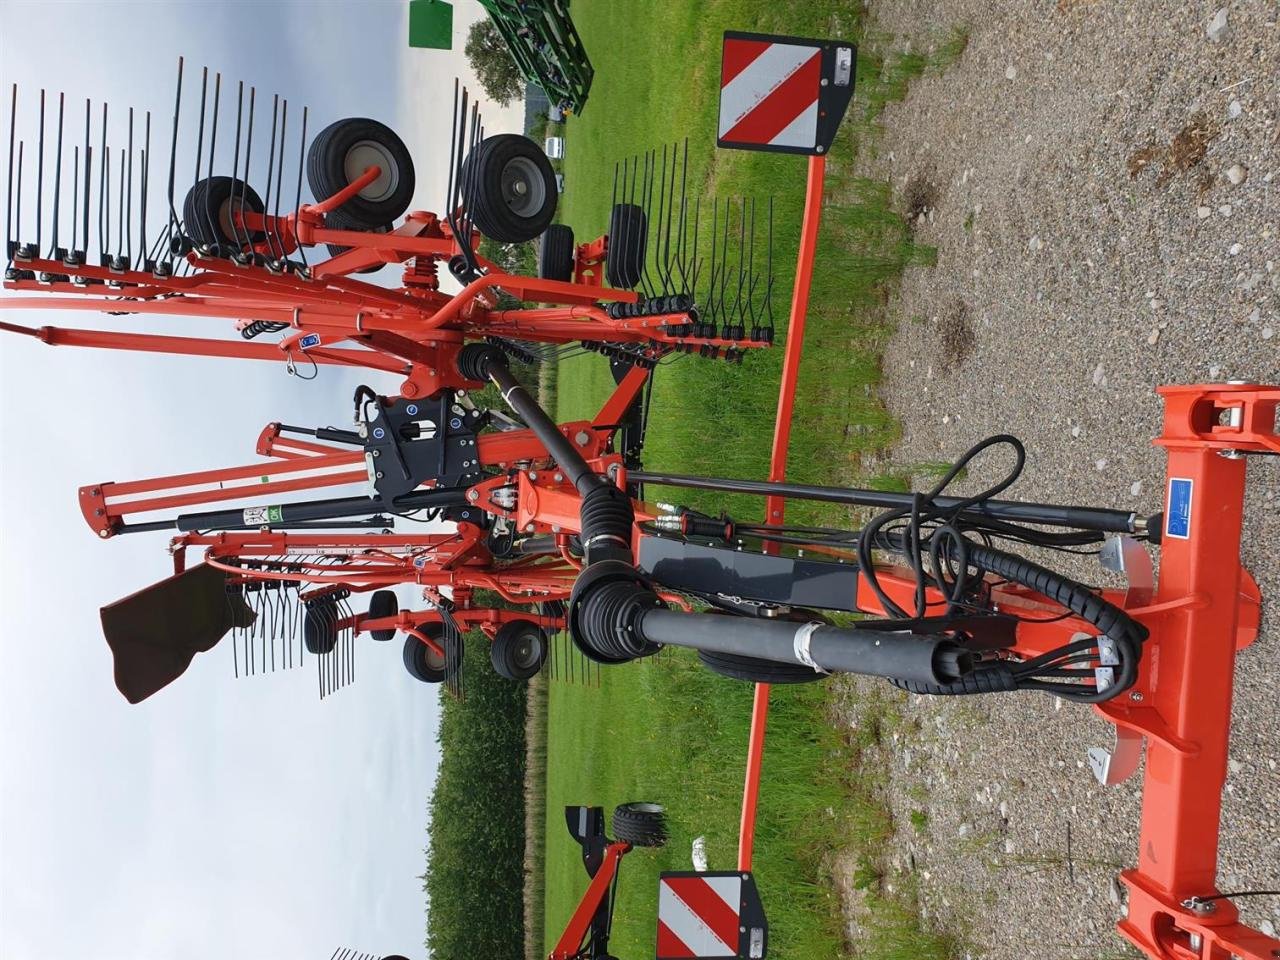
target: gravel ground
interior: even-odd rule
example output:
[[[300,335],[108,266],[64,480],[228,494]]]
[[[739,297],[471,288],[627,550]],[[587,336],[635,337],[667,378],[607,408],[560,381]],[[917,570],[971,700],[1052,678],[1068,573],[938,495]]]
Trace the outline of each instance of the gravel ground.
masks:
[[[920,49],[958,24],[970,25],[969,48],[945,75],[922,79],[883,116],[884,137],[862,164],[868,174],[891,178],[904,203],[923,208],[916,239],[938,247],[937,267],[910,272],[891,305],[901,322],[886,357],[885,399],[906,430],[894,459],[906,464],[953,458],[984,435],[1010,431],[1025,440],[1030,458],[1017,494],[1032,499],[1095,503],[1150,513],[1161,508],[1164,456],[1149,443],[1161,423],[1156,384],[1233,379],[1280,380],[1280,10],[1274,2],[1233,2],[1216,40],[1207,29],[1220,3],[933,0],[876,0],[871,11],[879,26]],[[903,705],[906,721],[884,749],[899,834],[892,865],[915,875],[929,922],[961,932],[976,957],[1023,958],[1031,941],[1045,959],[1125,955],[1110,928],[1124,907],[1113,873],[1135,859],[1141,781],[1101,789],[1085,766],[1086,748],[1107,742],[1107,728],[1088,711],[1036,694],[957,702],[916,699]],[[1238,659],[1232,767],[1224,795],[1222,888],[1280,886],[1280,626],[1267,608],[1259,641]],[[1280,461],[1253,461],[1250,465],[1243,558],[1274,605],[1280,587]],[[1245,920],[1280,926],[1280,899],[1244,901]],[[1074,568],[1096,582],[1097,567]]]

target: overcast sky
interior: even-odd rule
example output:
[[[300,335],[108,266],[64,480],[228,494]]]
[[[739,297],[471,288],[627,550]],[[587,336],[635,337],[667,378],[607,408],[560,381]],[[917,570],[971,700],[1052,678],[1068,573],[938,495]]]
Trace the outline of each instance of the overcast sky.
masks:
[[[32,340],[0,335],[0,857],[0,955],[7,960],[156,960],[280,956],[326,960],[337,946],[424,956],[426,807],[436,768],[437,694],[403,672],[399,643],[359,645],[357,683],[320,703],[312,670],[234,680],[229,642],[196,659],[186,676],[142,705],[131,706],[116,692],[97,609],[164,577],[171,570],[164,533],[96,541],[75,506],[78,485],[252,462],[254,439],[267,421],[341,425],[350,421],[352,387],[360,381],[393,393],[395,381],[327,370],[309,384],[287,376],[280,365],[47,347]],[[10,83],[20,85],[19,137],[34,131],[37,88],[64,90],[83,118],[84,97],[112,103],[112,142],[121,143],[123,107],[151,108],[157,158],[167,147],[175,58],[188,58],[187,114],[195,69],[204,64],[259,88],[311,107],[311,131],[350,114],[380,118],[400,130],[418,161],[418,207],[438,210],[445,177],[436,135],[448,129],[455,74],[465,70],[460,54],[408,49],[406,2],[20,2],[0,0],[0,71],[6,124]],[[230,323],[5,310],[5,321],[30,325],[100,326],[228,336]],[[480,10],[473,0],[458,0],[454,50]],[[486,110],[490,131],[518,127],[519,110]]]

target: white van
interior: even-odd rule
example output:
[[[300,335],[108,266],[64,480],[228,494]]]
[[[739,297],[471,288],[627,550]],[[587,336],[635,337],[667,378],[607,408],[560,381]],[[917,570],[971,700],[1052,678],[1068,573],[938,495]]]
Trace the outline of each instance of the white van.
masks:
[[[564,141],[563,137],[557,136],[549,137],[545,140],[544,151],[549,159],[562,159],[564,155]]]

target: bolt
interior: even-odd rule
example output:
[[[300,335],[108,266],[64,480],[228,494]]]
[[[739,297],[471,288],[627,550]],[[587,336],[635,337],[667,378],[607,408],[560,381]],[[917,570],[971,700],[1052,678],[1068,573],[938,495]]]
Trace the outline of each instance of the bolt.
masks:
[[[103,516],[105,512],[103,509],[100,508],[95,510],[95,515],[98,516]]]
[[[1130,700],[1136,703],[1143,702],[1144,696],[1141,691],[1132,691],[1129,696]]]
[[[108,538],[110,534],[109,530],[107,528],[99,529],[99,534],[100,538]]]
[[[584,431],[580,431],[576,434],[575,439],[576,443],[580,446],[584,446],[589,442],[590,436]]]
[[[100,488],[95,487],[91,491],[92,496],[100,496]]]
[[[536,472],[530,472],[528,476],[530,481],[536,481],[538,476]]]
[[[532,533],[535,529],[535,525],[532,523],[528,523],[525,528],[525,532]]]
[[[1244,455],[1241,451],[1233,449],[1218,450],[1218,455],[1224,459],[1233,460],[1243,459]]]
[[[372,450],[372,454],[375,458],[380,456],[380,450],[376,449]]]
[[[820,85],[824,87],[829,85],[828,79],[824,77],[820,81]]]
[[[379,471],[375,474],[377,479],[382,479],[384,476],[383,472]]]
[[[468,499],[474,501],[478,500],[479,492],[473,489],[474,490],[469,491],[467,495]]]
[[[554,476],[554,480],[558,483],[564,480],[563,474],[557,472]]]
[[[552,525],[552,532],[557,534],[561,532],[561,528],[560,525]]]

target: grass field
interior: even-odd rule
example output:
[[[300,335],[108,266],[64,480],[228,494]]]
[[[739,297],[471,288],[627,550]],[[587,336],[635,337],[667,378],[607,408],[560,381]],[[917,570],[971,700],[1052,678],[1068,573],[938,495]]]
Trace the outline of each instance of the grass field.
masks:
[[[603,671],[599,688],[550,684],[546,816],[545,950],[551,947],[587,882],[577,846],[569,837],[561,812],[566,804],[655,800],[669,807],[673,841],[660,853],[638,851],[624,862],[611,952],[621,957],[653,955],[658,871],[690,868],[691,841],[704,835],[712,868],[734,866],[751,687],[716,677],[682,652]],[[806,0],[783,4],[760,0],[610,4],[579,0],[573,14],[597,70],[589,106],[566,130],[565,188],[560,217],[583,241],[606,230],[615,159],[688,137],[691,197],[750,196],[775,203],[775,313],[784,342],[806,167],[803,158],[714,150],[720,37],[729,28],[858,40],[860,27],[846,5]],[[883,284],[912,264],[928,264],[932,252],[914,245],[904,220],[894,212],[889,184],[862,180],[852,174],[854,155],[880,105],[902,94],[909,79],[932,65],[925,57],[899,57],[887,65],[862,51],[858,60],[858,96],[828,161],[827,195],[792,436],[790,478],[803,481],[901,483],[899,477],[868,477],[864,459],[894,442],[898,429],[876,399],[881,347],[892,329],[882,310]],[[823,685],[774,688],[754,865],[771,923],[771,955],[781,959],[843,956],[846,943],[837,890],[828,874],[833,850],[846,849],[873,860],[890,826],[871,772],[859,770],[857,739],[832,729]],[[689,357],[658,369],[645,454],[647,467],[762,479],[767,471],[782,354],[781,347],[749,356],[741,366]],[[877,904],[873,927],[860,941],[861,957],[946,957],[949,943],[921,932],[912,901],[901,898]],[[560,420],[591,415],[613,387],[605,360],[588,354],[562,362],[555,378]],[[682,490],[680,503],[758,517],[759,501],[728,497],[702,498]],[[832,509],[797,507],[788,514],[793,521],[836,521]],[[933,63],[958,54],[964,42],[959,34]]]

